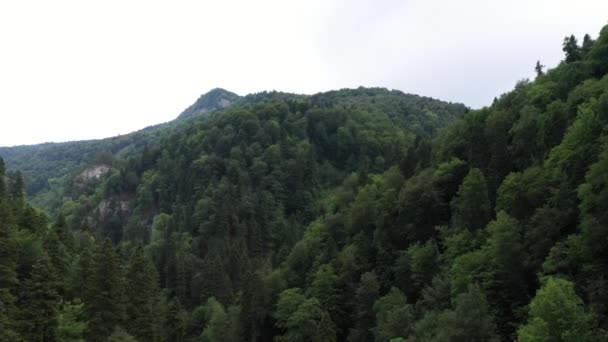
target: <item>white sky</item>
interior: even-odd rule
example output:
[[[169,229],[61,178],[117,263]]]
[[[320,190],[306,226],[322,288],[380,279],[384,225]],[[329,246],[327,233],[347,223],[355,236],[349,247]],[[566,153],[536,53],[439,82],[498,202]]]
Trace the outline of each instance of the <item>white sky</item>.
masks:
[[[346,87],[380,86],[463,103],[475,108],[489,104],[495,96],[511,89],[518,79],[532,77],[536,60],[554,67],[562,57],[561,44],[564,36],[575,33],[581,42],[584,32],[596,37],[603,24],[608,24],[608,0],[389,0],[225,1],[170,1],[0,0],[0,146],[106,137],[126,133],[154,124],[172,120],[201,94],[215,87],[222,87],[242,95],[265,90],[311,93]]]

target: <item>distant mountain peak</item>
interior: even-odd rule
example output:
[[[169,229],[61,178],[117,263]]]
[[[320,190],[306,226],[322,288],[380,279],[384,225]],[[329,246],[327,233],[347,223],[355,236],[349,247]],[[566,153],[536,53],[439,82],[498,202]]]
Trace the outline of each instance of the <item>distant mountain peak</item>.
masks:
[[[231,106],[234,102],[240,98],[240,96],[222,88],[214,88],[202,95],[190,106],[181,113],[177,119],[181,119],[205,113],[208,113],[213,111]]]

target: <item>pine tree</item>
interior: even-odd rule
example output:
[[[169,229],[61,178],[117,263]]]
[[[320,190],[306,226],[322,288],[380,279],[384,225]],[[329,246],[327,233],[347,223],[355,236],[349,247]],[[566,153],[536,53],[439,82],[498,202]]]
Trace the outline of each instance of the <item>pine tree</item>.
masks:
[[[60,213],[57,218],[53,226],[53,228],[59,240],[69,251],[73,251],[74,247],[74,240],[71,231],[70,231],[63,213]]]
[[[183,342],[185,338],[188,317],[187,313],[182,306],[179,301],[175,299],[170,303],[168,311],[167,327],[169,334],[169,340],[177,342]]]
[[[84,313],[84,303],[77,299],[71,302],[66,302],[62,304],[58,316],[57,339],[58,342],[85,342],[84,335],[88,325],[88,321],[83,321],[82,317]]]
[[[49,229],[44,237],[44,248],[50,259],[56,276],[61,283],[59,290],[62,295],[68,287],[64,284],[70,261],[70,256],[67,252],[66,247],[59,240],[55,231]]]
[[[0,342],[11,341],[17,338],[14,328],[14,323],[13,319],[15,311],[14,302],[15,302],[14,291],[18,283],[16,268],[17,255],[16,244],[14,233],[14,228],[10,211],[8,207],[5,178],[5,169],[3,160],[0,157]]]
[[[30,277],[23,282],[21,293],[21,298],[19,298],[20,316],[20,322],[23,337],[28,341],[35,342],[41,342],[54,341],[57,327],[57,308],[59,304],[60,297],[57,291],[58,284],[57,280],[57,276],[53,269],[52,264],[48,256],[43,255],[33,266]]]
[[[581,52],[576,37],[573,35],[564,38],[563,45],[563,50],[565,54],[565,59],[566,63],[577,61],[580,59]]]
[[[125,326],[127,331],[135,337],[143,341],[154,341],[154,329],[153,324],[155,320],[155,302],[159,295],[158,280],[156,270],[149,260],[145,257],[142,246],[138,246],[133,253],[126,271],[126,278],[128,285],[126,289],[126,310],[128,322]]]
[[[535,72],[537,73],[537,77],[544,75],[544,71],[543,70],[545,66],[541,64],[540,60],[538,60],[535,66]]]
[[[6,179],[6,167],[3,159],[1,157],[0,160],[0,199],[2,199],[6,198],[7,194]]]
[[[354,342],[359,341],[372,341],[373,339],[372,329],[375,325],[375,318],[373,309],[373,305],[379,297],[379,284],[375,273],[371,272],[367,272],[362,275],[360,280],[360,284],[356,292],[354,300],[355,307],[354,318],[355,318],[354,327],[349,333],[349,340]]]
[[[124,280],[121,267],[118,258],[110,240],[106,239],[93,258],[93,263],[90,276],[90,287],[87,291],[89,296],[86,306],[90,322],[87,335],[89,340],[94,342],[98,341],[102,341],[112,333],[116,327],[125,322],[126,315],[125,311],[124,288]]]
[[[25,203],[25,187],[22,174],[18,171],[10,177],[10,181],[8,189],[11,202],[13,208],[18,215],[24,209]]]

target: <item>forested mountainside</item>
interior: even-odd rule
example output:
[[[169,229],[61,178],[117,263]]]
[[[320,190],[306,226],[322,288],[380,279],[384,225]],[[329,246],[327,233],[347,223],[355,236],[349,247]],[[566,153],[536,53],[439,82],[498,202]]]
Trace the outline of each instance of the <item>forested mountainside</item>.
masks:
[[[26,185],[26,191],[33,204],[48,211],[55,212],[63,200],[66,183],[91,167],[97,165],[111,166],[112,158],[125,159],[141,154],[145,148],[158,144],[162,137],[179,133],[195,122],[206,120],[216,112],[232,106],[237,107],[272,101],[292,102],[296,101],[305,102],[312,106],[357,108],[371,113],[389,116],[394,123],[409,132],[427,137],[442,127],[462,116],[467,109],[461,104],[448,103],[428,98],[380,88],[371,88],[347,89],[308,96],[276,92],[263,92],[242,97],[220,88],[216,88],[203,95],[193,104],[181,113],[176,120],[167,123],[149,127],[133,133],[107,139],[10,147],[0,147],[0,157],[4,158],[8,168],[22,172]]]
[[[337,99],[327,104],[321,97],[286,98],[283,93],[267,93],[265,101],[233,106],[166,136],[129,158],[114,158],[111,169],[95,181],[73,179],[65,188],[65,201],[50,226],[45,214],[27,204],[19,172],[0,176],[0,320],[2,341],[406,341],[604,341],[608,339],[608,243],[608,25],[594,41],[586,35],[580,45],[573,35],[564,40],[565,60],[545,73],[538,63],[536,80],[519,82],[512,91],[497,98],[492,106],[469,112],[433,137],[417,135],[398,124],[389,111],[369,111],[372,100]]]

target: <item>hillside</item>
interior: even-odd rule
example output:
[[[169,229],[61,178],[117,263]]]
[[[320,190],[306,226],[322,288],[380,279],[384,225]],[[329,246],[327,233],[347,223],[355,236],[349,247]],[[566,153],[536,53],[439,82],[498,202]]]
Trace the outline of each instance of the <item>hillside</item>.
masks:
[[[346,90],[324,94],[318,94],[311,97],[285,93],[267,92],[252,94],[242,97],[220,88],[216,88],[204,94],[178,116],[176,120],[167,123],[149,127],[126,135],[99,140],[81,141],[10,147],[0,147],[0,156],[4,159],[9,170],[20,170],[24,175],[27,193],[33,203],[42,208],[53,211],[59,206],[62,199],[65,183],[84,169],[97,163],[111,163],[111,155],[121,160],[141,153],[146,146],[151,147],[158,143],[162,137],[178,132],[198,121],[205,120],[215,111],[220,111],[230,106],[243,106],[273,100],[315,102],[320,98],[324,99],[325,105],[348,105],[352,107],[364,106],[367,111],[387,113],[403,128],[409,131],[433,133],[437,129],[462,116],[466,109],[462,104],[452,104],[436,100],[378,88],[372,89]]]
[[[513,90],[498,97],[491,106],[469,112],[465,107],[382,89],[342,90],[309,96],[272,92],[245,96],[212,115],[182,125],[125,158],[111,158],[111,170],[89,173],[98,180],[81,182],[86,176],[67,178],[55,223],[48,225],[46,215],[25,202],[21,176],[0,169],[0,297],[0,319],[4,341],[70,334],[91,341],[133,340],[150,341],[606,341],[608,325],[608,247],[608,25],[595,41],[586,35],[580,45],[573,35],[564,41],[564,61],[546,72],[539,67],[536,79],[519,81]]]

